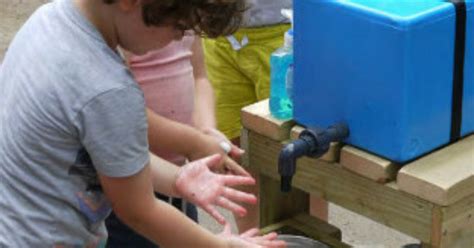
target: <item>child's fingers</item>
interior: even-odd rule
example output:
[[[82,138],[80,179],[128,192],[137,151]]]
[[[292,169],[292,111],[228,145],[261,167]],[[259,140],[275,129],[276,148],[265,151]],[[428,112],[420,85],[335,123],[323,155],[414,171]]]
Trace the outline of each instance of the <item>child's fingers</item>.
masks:
[[[232,147],[228,155],[229,155],[233,160],[240,161],[241,156],[246,152],[238,147],[239,146],[232,145]]]
[[[261,236],[261,238],[268,240],[273,240],[277,238],[278,234],[276,232],[273,232],[269,233],[265,235]]]
[[[217,168],[222,162],[222,156],[219,154],[215,154],[201,159],[200,161],[201,161],[206,164],[209,169]]]
[[[276,239],[278,235],[274,232],[261,236],[256,236],[251,238],[253,241],[257,243],[266,247],[286,247],[286,242],[281,240],[278,240]]]
[[[253,185],[256,183],[255,179],[250,176],[244,176],[226,175],[220,175],[223,181],[226,186],[230,186],[249,185]]]
[[[227,187],[225,188],[224,189],[222,195],[227,198],[233,201],[243,202],[251,204],[255,204],[257,201],[257,199],[255,195],[248,193],[240,191]]]
[[[250,229],[240,235],[241,237],[246,238],[250,238],[255,236],[260,233],[258,228],[253,228],[251,229]]]
[[[227,221],[226,220],[218,210],[211,205],[205,205],[207,206],[202,206],[202,208],[216,220],[219,224],[224,225],[225,225]]]
[[[226,157],[224,165],[227,169],[229,169],[232,174],[244,176],[250,176],[250,174],[242,167],[229,157]]]
[[[286,247],[286,242],[281,240],[257,240],[254,242],[264,247],[269,248],[282,248]]]
[[[216,203],[217,205],[229,210],[241,216],[245,216],[247,214],[247,210],[241,206],[235,203],[224,197],[218,197],[216,201]]]

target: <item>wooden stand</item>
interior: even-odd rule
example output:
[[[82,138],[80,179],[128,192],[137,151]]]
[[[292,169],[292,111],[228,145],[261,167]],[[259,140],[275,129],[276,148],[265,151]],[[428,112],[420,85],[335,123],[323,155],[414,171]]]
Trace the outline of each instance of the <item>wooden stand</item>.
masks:
[[[328,154],[323,157],[331,159],[313,159],[305,157],[298,160],[297,169],[292,183],[293,189],[290,193],[280,193],[279,188],[279,179],[277,165],[278,155],[283,145],[290,137],[290,132],[294,125],[293,121],[279,121],[272,118],[268,110],[268,101],[263,101],[242,109],[243,135],[243,145],[247,152],[246,165],[258,173],[260,190],[260,225],[264,227],[307,212],[308,208],[309,194],[321,195],[325,199],[347,209],[421,240],[428,247],[474,247],[474,135],[466,138],[455,144],[448,146],[402,167],[391,162],[353,147],[333,144]],[[302,128],[294,128],[293,132],[297,132]],[[295,133],[292,138],[298,137]],[[333,160],[340,162],[327,162]]]

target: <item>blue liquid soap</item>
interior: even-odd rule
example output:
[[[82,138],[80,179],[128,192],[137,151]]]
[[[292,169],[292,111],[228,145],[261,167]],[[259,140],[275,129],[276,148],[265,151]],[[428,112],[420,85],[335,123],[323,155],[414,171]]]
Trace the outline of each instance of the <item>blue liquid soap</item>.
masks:
[[[293,49],[292,45],[293,37],[293,32],[291,29],[285,33],[285,42],[284,46],[279,48],[274,52],[272,54],[270,59],[271,75],[271,85],[269,105],[272,116],[278,119],[291,119],[293,116],[293,106],[291,97],[293,85]]]

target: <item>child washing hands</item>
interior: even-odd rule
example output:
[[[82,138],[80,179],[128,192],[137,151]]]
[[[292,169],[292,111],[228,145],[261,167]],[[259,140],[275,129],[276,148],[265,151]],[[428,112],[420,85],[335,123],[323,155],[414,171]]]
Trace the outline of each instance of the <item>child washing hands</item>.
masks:
[[[144,55],[134,55],[126,51],[122,51],[128,65],[134,77],[144,93],[145,101],[148,111],[148,138],[151,152],[177,165],[184,165],[187,159],[193,160],[217,153],[223,156],[223,164],[213,170],[228,173],[234,170],[234,174],[248,175],[234,160],[238,160],[244,151],[230,143],[225,136],[215,129],[214,104],[214,95],[205,71],[201,43],[201,39],[195,37],[192,33],[188,32],[182,39],[173,41],[163,48],[149,52]],[[106,224],[109,234],[107,248],[128,246],[143,247],[156,247],[156,245],[136,233],[119,220],[113,212],[106,220]],[[178,198],[171,198],[165,195],[155,193],[156,197],[171,204],[185,213],[188,217],[197,222],[197,210],[195,206],[187,203]],[[216,204],[230,209],[240,216],[245,216],[246,210],[227,200],[219,200]],[[214,208],[208,207],[204,209],[220,223],[224,224],[226,219]]]
[[[275,234],[260,236],[253,231],[244,235],[215,235],[197,225],[170,205],[155,199],[153,192],[181,197],[206,209],[219,205],[229,206],[228,201],[254,202],[253,197],[230,190],[227,185],[253,184],[254,180],[247,176],[213,174],[209,169],[223,165],[221,154],[193,161],[182,168],[149,154],[147,114],[142,93],[117,54],[116,47],[120,46],[136,54],[142,54],[165,47],[170,41],[181,38],[182,30],[193,29],[199,34],[206,34],[212,37],[229,32],[227,28],[239,18],[243,0],[169,0],[57,0],[42,7],[25,23],[10,46],[0,72],[0,186],[2,194],[0,198],[0,247],[104,247],[107,237],[104,221],[111,209],[130,227],[153,242],[168,247],[240,247],[279,246],[283,243],[275,240]],[[194,159],[205,153],[189,151],[202,143],[189,141],[186,156]],[[217,150],[224,154],[218,142],[211,142],[212,137],[204,140],[206,151]]]

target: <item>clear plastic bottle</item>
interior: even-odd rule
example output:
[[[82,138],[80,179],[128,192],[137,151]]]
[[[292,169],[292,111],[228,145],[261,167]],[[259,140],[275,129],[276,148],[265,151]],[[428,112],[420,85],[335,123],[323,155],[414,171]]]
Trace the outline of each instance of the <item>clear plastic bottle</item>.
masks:
[[[293,98],[293,77],[294,67],[294,63],[291,63],[287,71],[286,78],[286,91],[291,103],[293,103],[294,99]]]
[[[285,33],[285,41],[283,47],[278,48],[271,56],[270,60],[271,74],[271,79],[270,104],[269,102],[271,115],[278,119],[291,119],[293,115],[293,109],[292,102],[289,95],[292,95],[293,77],[293,30],[291,29]]]

